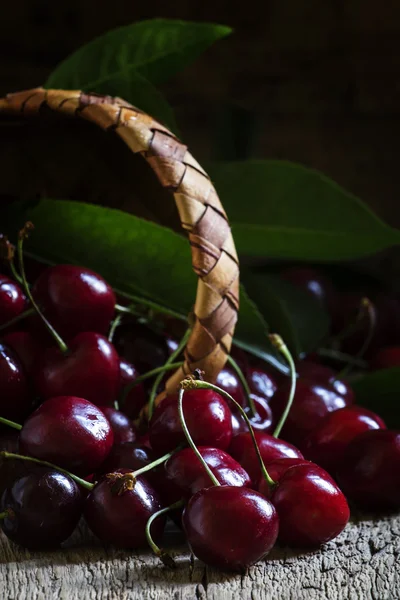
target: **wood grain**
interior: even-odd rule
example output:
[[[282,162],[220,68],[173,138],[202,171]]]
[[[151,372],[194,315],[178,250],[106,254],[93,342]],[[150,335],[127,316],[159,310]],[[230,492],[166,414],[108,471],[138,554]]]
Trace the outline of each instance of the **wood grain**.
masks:
[[[67,548],[55,553],[30,553],[8,542],[4,536],[0,535],[0,598],[7,600],[130,600],[138,599],[159,600],[328,600],[395,600],[400,598],[400,516],[374,519],[362,516],[352,521],[337,539],[318,551],[307,554],[284,549],[275,549],[266,561],[253,567],[244,576],[224,574],[211,569],[196,560],[192,574],[189,567],[189,558],[178,532],[169,531],[167,544],[178,559],[178,569],[174,571],[167,570],[148,552],[129,552],[103,548],[94,541],[88,544],[82,528],[67,544]]]

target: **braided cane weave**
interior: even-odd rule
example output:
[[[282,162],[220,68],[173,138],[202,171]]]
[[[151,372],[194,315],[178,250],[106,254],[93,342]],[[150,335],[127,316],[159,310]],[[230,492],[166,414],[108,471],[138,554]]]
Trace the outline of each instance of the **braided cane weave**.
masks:
[[[49,114],[56,113],[67,118],[84,119],[120,137],[133,153],[142,156],[154,172],[161,186],[173,196],[177,207],[182,228],[187,232],[191,248],[193,269],[198,277],[197,293],[193,311],[193,328],[186,347],[184,365],[170,377],[166,385],[167,391],[175,389],[180,380],[197,368],[203,369],[208,380],[213,381],[225,363],[227,354],[230,349],[239,307],[239,269],[237,256],[227,217],[209,177],[184,146],[168,129],[148,115],[119,98],[84,93],[79,91],[47,90],[37,88],[9,95],[0,100],[0,113],[26,118],[39,118],[46,119]]]

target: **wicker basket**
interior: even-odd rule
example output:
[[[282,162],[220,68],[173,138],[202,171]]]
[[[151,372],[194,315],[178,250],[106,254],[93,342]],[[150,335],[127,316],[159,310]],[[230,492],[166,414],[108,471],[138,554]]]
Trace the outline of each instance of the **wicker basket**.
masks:
[[[237,255],[226,215],[209,178],[184,145],[166,128],[151,117],[119,98],[86,94],[79,91],[45,90],[38,88],[0,98],[0,155],[5,175],[0,185],[0,199],[24,198],[34,195],[84,200],[115,206],[147,218],[157,217],[163,224],[187,231],[191,248],[193,269],[198,277],[197,293],[194,306],[194,325],[186,348],[184,366],[169,378],[166,389],[173,389],[182,378],[196,368],[202,368],[211,382],[223,366],[230,349],[239,305],[239,269]],[[180,222],[170,200],[168,196],[175,200]]]

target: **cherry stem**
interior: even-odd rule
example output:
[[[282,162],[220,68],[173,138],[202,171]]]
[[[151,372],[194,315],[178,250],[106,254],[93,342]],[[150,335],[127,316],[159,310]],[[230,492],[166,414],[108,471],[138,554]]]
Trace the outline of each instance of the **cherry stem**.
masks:
[[[253,399],[251,396],[251,391],[249,387],[248,383],[241,369],[237,363],[230,354],[229,356],[228,354],[227,361],[233,369],[238,377],[245,393],[247,404],[249,406],[250,410],[251,417],[255,417],[258,415],[256,407]]]
[[[91,483],[52,463],[31,457],[8,452],[6,451],[0,451],[0,458],[13,459],[23,460],[46,466],[67,475],[77,483],[83,487],[89,490],[93,489],[95,484]]]
[[[259,462],[262,473],[269,486],[273,489],[276,485],[276,482],[271,478],[266,468],[257,443],[252,425],[246,413],[241,405],[226,391],[213,384],[190,377],[182,381],[181,384],[185,389],[211,389],[230,401],[238,408],[248,427]]]
[[[4,330],[18,322],[26,318],[35,314],[35,309],[31,308],[29,308],[12,319],[6,323],[0,326],[0,331]]]
[[[162,509],[155,513],[148,519],[145,530],[147,541],[153,553],[158,557],[159,557],[163,564],[170,568],[176,568],[176,563],[172,556],[164,550],[159,547],[154,541],[151,535],[151,531],[150,531],[152,523],[158,518],[169,512],[180,508],[184,506],[184,500],[180,500]]]
[[[154,404],[158,389],[163,377],[163,373],[161,371],[154,381],[153,385],[151,389],[149,401],[148,406],[148,419],[150,420],[154,411]],[[172,364],[179,356],[182,352],[186,346],[188,340],[191,333],[190,327],[185,333],[182,338],[177,348],[170,356],[165,363],[164,367],[165,366]]]
[[[23,256],[23,241],[27,236],[29,231],[33,229],[33,225],[31,222],[27,222],[24,227],[19,233],[17,245],[17,249],[20,271],[24,290],[37,314],[39,315],[46,327],[55,340],[61,351],[65,355],[68,351],[68,347],[62,338],[56,331],[40,310],[32,295],[26,278]]]
[[[368,321],[368,331],[366,337],[362,346],[355,356],[356,359],[361,359],[370,345],[375,331],[376,323],[376,312],[373,304],[368,298],[364,297],[361,301],[360,315],[366,314]],[[349,374],[353,367],[354,366],[349,363],[337,374],[336,379],[342,378]],[[362,318],[360,316],[359,320]]]
[[[203,467],[207,473],[214,486],[220,486],[220,483],[211,470],[209,466],[202,456],[196,445],[193,440],[186,424],[183,411],[183,398],[185,390],[182,386],[179,391],[178,400],[178,407],[180,422],[186,438],[189,445],[201,463]],[[181,386],[182,384],[185,382],[181,382]]]
[[[289,364],[291,381],[289,396],[285,409],[274,431],[273,436],[277,438],[280,434],[292,406],[296,388],[296,368],[292,357],[286,345],[280,336],[276,334],[270,334],[269,338],[271,342],[284,357]]]
[[[22,429],[22,425],[7,419],[3,417],[0,417],[0,423],[4,424],[15,429],[19,431]]]
[[[178,448],[171,452],[167,453],[161,457],[135,471],[131,472],[135,478],[144,473],[162,464],[180,450],[181,450],[183,446],[179,446]]]
[[[131,300],[135,303],[139,305],[145,306],[155,311],[155,312],[173,317],[183,321],[187,321],[186,317],[179,313],[158,304],[149,300],[131,294],[127,295],[117,289],[113,289],[121,296],[125,296]],[[117,312],[121,312],[126,314],[130,314],[137,315],[133,308],[124,306],[117,304],[115,308]]]
[[[22,285],[22,279],[16,269],[14,261],[15,255],[15,247],[11,244],[6,236],[0,236],[0,243],[2,250],[4,254],[3,258],[5,263],[7,263],[15,280]]]
[[[144,374],[139,376],[122,390],[122,394],[119,403],[122,407],[125,401],[127,396],[134,387],[143,381],[148,379],[154,376],[164,372],[176,369],[183,365],[183,361],[172,363],[153,369]]]
[[[108,336],[108,340],[111,344],[112,343],[115,333],[116,329],[120,326],[122,319],[123,316],[119,313],[112,322],[111,325]]]

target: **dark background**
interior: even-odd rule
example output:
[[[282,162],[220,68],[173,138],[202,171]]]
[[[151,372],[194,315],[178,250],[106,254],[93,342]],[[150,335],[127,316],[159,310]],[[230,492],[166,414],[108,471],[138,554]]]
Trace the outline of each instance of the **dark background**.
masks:
[[[398,162],[400,133],[400,2],[396,0],[374,1],[366,0],[274,0],[237,2],[221,0],[172,1],[158,0],[146,4],[129,0],[120,0],[106,3],[100,0],[70,0],[66,3],[37,0],[17,0],[4,6],[6,0],[0,0],[0,94],[40,85],[55,64],[81,45],[111,28],[145,18],[166,17],[223,23],[235,27],[235,34],[216,45],[163,89],[176,111],[183,138],[200,161],[210,158],[244,158],[251,156],[292,160],[321,170],[366,201],[391,223],[400,226]]]

